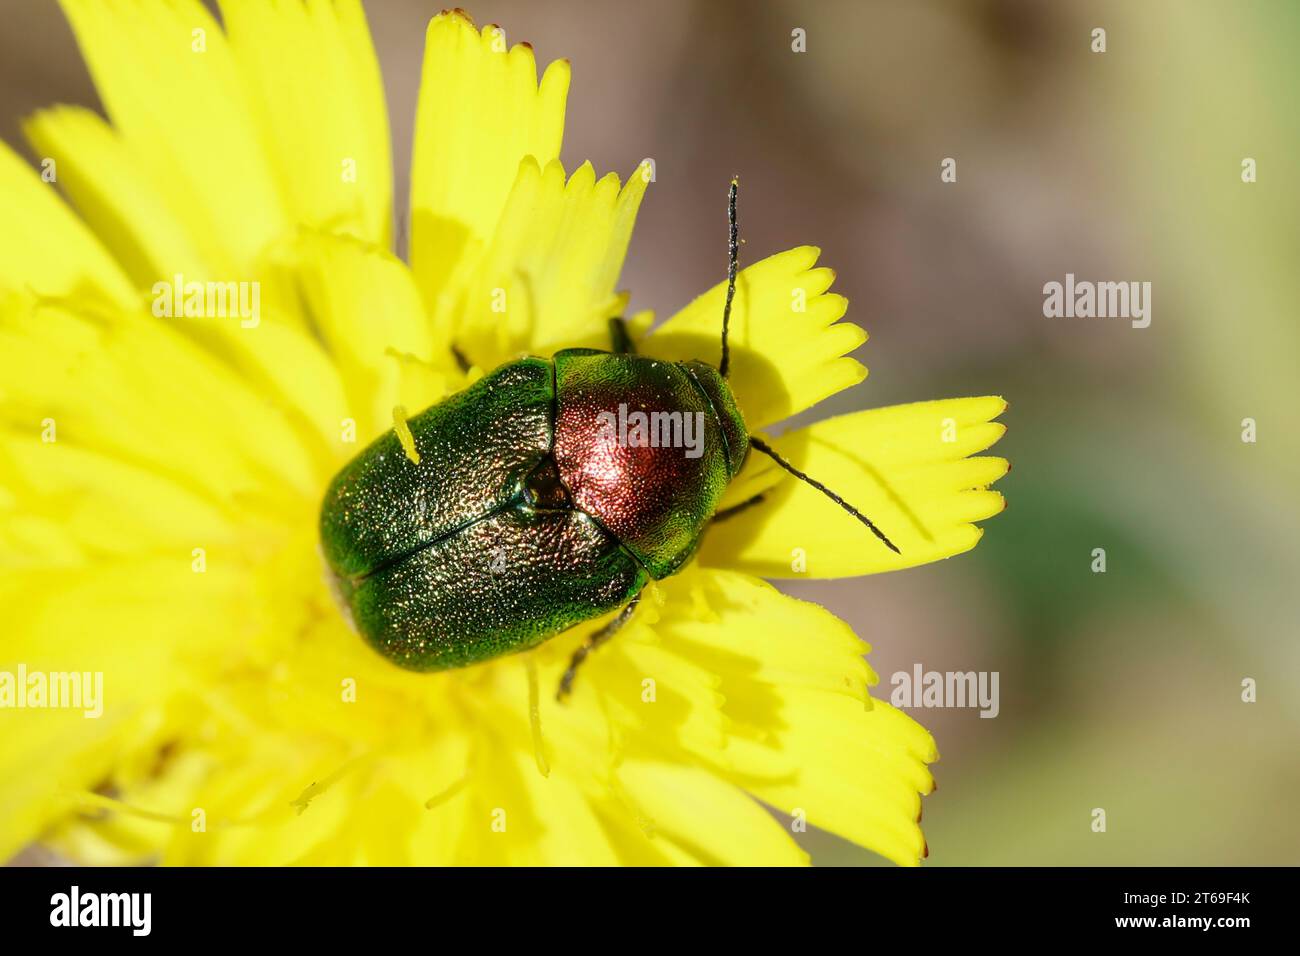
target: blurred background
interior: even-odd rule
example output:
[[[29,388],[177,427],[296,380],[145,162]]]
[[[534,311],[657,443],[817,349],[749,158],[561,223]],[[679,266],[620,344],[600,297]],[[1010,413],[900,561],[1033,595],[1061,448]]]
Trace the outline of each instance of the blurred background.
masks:
[[[800,243],[818,244],[870,340],[860,352],[871,378],[813,410],[812,417],[935,397],[1003,394],[1009,432],[997,448],[1015,467],[998,486],[1010,504],[971,555],[888,576],[789,587],[843,615],[871,645],[884,696],[894,671],[998,671],[1001,713],[983,720],[975,709],[911,710],[939,740],[938,791],[924,803],[931,864],[1298,864],[1300,817],[1291,810],[1300,781],[1300,428],[1300,315],[1300,114],[1300,4],[1284,0],[1051,3],[1026,0],[582,3],[485,0],[468,8],[479,23],[500,22],[511,42],[530,40],[542,62],[568,56],[575,67],[563,160],[628,174],[647,156],[657,164],[623,276],[634,306],[667,315],[725,275],[725,184],[740,173],[743,256],[748,262]],[[56,3],[0,0],[0,136],[17,144],[19,119],[44,104],[98,102]],[[367,6],[389,97],[399,208],[403,210],[424,25],[439,5],[411,0],[371,0]],[[1152,282],[1152,325],[1136,330],[1125,320],[1044,318],[1043,283],[1079,279]],[[805,841],[820,865],[874,864],[875,857],[821,833]],[[940,182],[940,163],[955,158],[957,182]],[[1258,182],[1242,183],[1242,160],[1256,160]],[[1106,810],[1106,833],[1092,832],[1093,808]],[[1092,53],[1094,28],[1106,30],[1106,53]],[[1242,702],[1244,679],[1257,681],[1257,702]],[[1106,573],[1092,572],[1095,548],[1106,549]],[[1256,421],[1257,441],[1241,440],[1245,418]],[[794,29],[805,31],[807,52],[792,51]]]

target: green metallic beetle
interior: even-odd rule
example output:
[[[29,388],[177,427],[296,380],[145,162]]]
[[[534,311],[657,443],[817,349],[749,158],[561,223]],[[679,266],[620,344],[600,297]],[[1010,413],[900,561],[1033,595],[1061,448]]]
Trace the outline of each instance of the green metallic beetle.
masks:
[[[631,617],[645,584],[674,574],[691,558],[730,481],[740,472],[751,446],[837,502],[897,552],[893,544],[862,514],[749,434],[727,382],[727,332],[737,271],[736,182],[729,192],[729,269],[719,368],[698,361],[668,362],[634,354],[620,319],[612,323],[616,352],[569,348],[548,359],[528,357],[509,363],[408,421],[419,463],[407,457],[397,433],[389,431],[356,456],[333,480],[324,499],[320,521],[323,552],[354,626],[378,652],[403,668],[426,671],[463,667],[533,647],[569,628],[622,607],[623,611],[576,650],[556,696],[568,694],[581,661]]]

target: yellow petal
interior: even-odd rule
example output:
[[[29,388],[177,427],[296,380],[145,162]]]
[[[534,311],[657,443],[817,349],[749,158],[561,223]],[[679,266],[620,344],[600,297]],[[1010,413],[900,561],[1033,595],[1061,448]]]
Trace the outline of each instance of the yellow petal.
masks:
[[[609,318],[620,313],[626,300],[614,292],[639,206],[649,179],[639,168],[622,187],[616,174],[608,174],[597,181],[591,163],[584,163],[567,181],[561,164],[554,160],[543,169],[530,157],[521,162],[515,184],[483,261],[458,287],[455,344],[476,363],[488,368],[526,352],[547,356],[562,348],[581,345],[610,348]]]
[[[667,641],[665,649],[688,657],[712,673],[722,675],[721,690],[730,707],[745,697],[727,691],[727,675],[743,675],[746,680],[775,685],[817,688],[830,693],[846,694],[860,703],[867,687],[877,679],[863,657],[870,649],[849,626],[819,606],[786,596],[765,582],[740,572],[697,568],[661,584],[676,613],[664,616],[654,627]]]
[[[521,748],[515,751],[518,778],[529,801],[528,811],[518,820],[508,820],[509,829],[497,837],[505,837],[517,847],[522,840],[528,842],[537,862],[543,865],[576,866],[613,866],[620,862],[617,850],[592,810],[588,794],[566,773],[553,773],[546,777],[538,773],[531,755]],[[511,862],[520,862],[516,849],[512,849]],[[481,822],[486,830],[491,821],[489,816]],[[521,825],[531,825],[531,831],[520,832]]]
[[[153,753],[170,730],[163,707],[167,698],[184,688],[197,661],[209,661],[237,627],[230,609],[250,606],[245,570],[213,554],[206,573],[194,574],[187,551],[161,557],[99,562],[87,568],[9,572],[0,577],[0,600],[8,608],[0,669],[15,674],[20,664],[30,673],[99,674],[99,717],[86,718],[84,708],[4,709],[4,746],[0,748],[0,857],[7,857],[72,808],[70,794],[100,786],[114,769],[130,764],[139,755]],[[176,641],[178,622],[184,622],[184,641]]]
[[[37,435],[48,418],[53,422],[57,440],[145,466],[222,501],[249,495],[254,502],[288,497],[296,513],[299,501],[315,499],[327,464],[313,454],[294,418],[271,404],[265,391],[253,389],[227,366],[151,316],[102,310],[77,313],[65,302],[6,309],[0,301],[0,390],[4,423],[22,434]],[[269,332],[271,325],[249,333]]]
[[[882,702],[867,698],[867,687],[878,679],[861,657],[869,648],[855,637],[850,628],[821,607],[785,596],[768,584],[741,573],[700,569],[683,574],[666,585],[675,613],[665,615],[657,627],[666,649],[698,662],[718,675],[728,726],[727,764],[719,769],[736,784],[781,811],[788,826],[799,821],[835,832],[898,863],[916,863],[925,844],[918,823],[920,795],[933,789],[927,764],[937,758],[933,742],[923,728]],[[692,592],[708,613],[682,609]]]
[[[172,208],[145,166],[136,161],[130,144],[97,114],[79,107],[57,107],[38,112],[24,123],[24,132],[36,153],[54,160],[58,184],[84,220],[110,249],[137,289],[150,289],[155,282],[181,275],[196,278],[215,274],[214,265],[205,256],[203,239],[192,234],[193,224],[186,220],[184,209]]]
[[[59,296],[75,292],[124,306],[137,300],[128,280],[98,240],[57,196],[52,185],[46,183],[9,148],[0,142],[0,194],[4,203],[4,226],[0,231],[0,295],[21,293],[28,296]]]
[[[241,277],[262,277],[234,293],[242,304],[256,293],[267,321],[233,315],[189,318],[158,310],[212,269],[193,243],[178,214],[165,206],[115,131],[87,111],[62,109],[37,115],[28,127],[37,144],[63,144],[69,155],[56,166],[61,184],[131,276],[127,280],[50,190],[0,147],[0,187],[15,198],[15,215],[0,242],[0,253],[11,240],[16,244],[0,265],[0,284],[42,296],[48,305],[91,314],[97,298],[111,298],[114,304],[104,311],[110,323],[119,321],[118,308],[140,312],[130,327],[163,343],[175,332],[189,337],[226,367],[222,374],[238,371],[248,380],[235,386],[242,392],[250,385],[277,400],[332,465],[344,449],[339,447],[340,421],[350,416],[338,373],[316,339],[311,315],[305,314],[298,260],[289,267],[289,277],[275,275],[267,264],[270,253],[288,243],[273,244]],[[356,326],[389,328],[409,317],[409,309],[376,323],[367,309],[354,307],[348,316]],[[50,382],[37,365],[18,371],[16,380],[33,379],[33,388],[50,392]],[[57,342],[43,354],[52,361],[69,352],[69,342]],[[393,283],[411,284],[399,265],[400,276],[380,286],[379,299]],[[0,310],[14,314],[28,307],[16,300],[0,304]],[[62,243],[67,254],[45,248],[50,236]],[[65,390],[56,403],[65,407],[74,392]],[[394,336],[394,343],[411,345],[410,337]],[[396,379],[399,360],[388,359]],[[90,324],[82,322],[79,337],[89,332]],[[151,320],[143,309],[151,306],[155,313]],[[340,283],[352,274],[342,270]],[[148,329],[152,323],[169,328]]]
[[[826,578],[852,576],[909,567],[958,554],[973,547],[983,532],[974,523],[998,514],[1005,506],[1001,495],[986,488],[1007,472],[1007,462],[1002,458],[968,457],[993,445],[1006,430],[995,418],[1007,407],[1002,398],[990,397],[925,402],[877,409],[836,417],[784,435],[770,444],[789,461],[864,513],[902,552],[890,552],[866,527],[816,490],[786,474],[767,457],[754,451],[722,503],[722,509],[764,492],[763,502],[713,526],[707,533],[701,555],[703,564],[739,568],[767,578]]]
[[[417,411],[439,399],[461,376],[451,364],[448,339],[433,334],[411,273],[401,261],[380,247],[354,238],[304,230],[292,241],[276,248],[269,260],[273,280],[264,287],[264,308],[269,311],[298,312],[303,325],[324,348],[326,357],[335,366],[346,397],[347,415],[356,421],[356,445],[340,445],[338,418],[326,421],[332,442],[348,458],[391,424],[392,407],[400,404]],[[255,343],[260,328],[239,338]],[[425,370],[428,382],[410,373],[417,369]],[[428,388],[414,387],[419,381]]]
[[[502,30],[489,25],[480,33],[462,11],[435,15],[428,27],[415,130],[412,167],[410,261],[431,312],[454,271],[477,259],[493,233],[524,156],[533,156],[543,166],[559,156],[570,72],[567,60],[552,62],[539,83],[532,49],[523,43],[509,48]]]
[[[197,0],[159,4],[130,0],[107,6],[95,0],[62,0],[62,4],[111,122],[145,181],[154,185],[162,205],[187,224],[189,235],[204,261],[221,277],[237,278],[263,247],[286,230],[290,220],[275,168],[269,159],[263,126],[253,108],[236,60],[218,24]]]
[[[68,441],[43,443],[34,429],[25,436],[0,430],[0,484],[13,495],[15,509],[28,521],[40,519],[77,553],[79,561],[89,557],[170,549],[178,555],[188,554],[199,542],[209,549],[233,544],[234,511],[146,468],[82,448]],[[0,543],[0,565],[29,563],[33,557],[25,550],[10,550]]]
[[[810,823],[870,849],[901,865],[916,865],[927,853],[920,825],[921,796],[933,790],[933,780],[925,766],[939,756],[929,735],[911,718],[882,701],[873,699],[869,708],[842,695],[822,694],[795,689],[781,692],[785,722],[777,734],[777,747],[797,761],[798,774],[791,778],[753,782],[751,792],[790,818],[802,816]]]
[[[71,0],[65,5],[117,128],[85,109],[57,108],[36,114],[24,128],[37,153],[55,161],[59,183],[141,289],[180,273],[189,278],[253,279],[245,273],[254,255],[291,222],[347,232],[386,246],[390,240],[391,176],[386,115],[379,73],[360,6],[353,0],[339,4],[230,4],[223,10],[230,41],[197,5],[119,9],[106,25],[97,5]],[[201,121],[204,134],[168,129],[167,108],[179,113],[178,125]],[[171,158],[159,168],[160,137]],[[136,58],[121,56],[123,49],[138,51]],[[172,66],[164,80],[155,71]]]
[[[705,769],[631,759],[618,769],[620,780],[652,823],[652,843],[670,842],[697,864],[751,866],[805,866],[809,859],[782,825],[743,791]]]
[[[391,239],[392,180],[388,122],[382,80],[361,3],[356,0],[269,4],[222,0],[221,11],[234,60],[249,89],[248,101],[259,120],[279,187],[286,196],[290,219],[300,224],[346,232],[387,249]]]
[[[827,291],[835,278],[831,269],[814,267],[821,251],[808,245],[771,256],[739,271],[729,327],[730,368],[729,381],[749,429],[756,431],[786,418],[865,378],[866,368],[846,355],[866,341],[866,333],[854,324],[837,321],[844,315],[848,300]],[[674,360],[696,359],[719,365],[726,282],[722,281],[671,318],[640,344],[642,352]]]

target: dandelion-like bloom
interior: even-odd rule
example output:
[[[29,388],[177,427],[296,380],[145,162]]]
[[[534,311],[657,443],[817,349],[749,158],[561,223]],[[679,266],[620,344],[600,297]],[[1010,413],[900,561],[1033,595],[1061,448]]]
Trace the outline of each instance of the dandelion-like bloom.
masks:
[[[110,119],[64,106],[35,115],[25,127],[42,172],[0,147],[0,401],[0,607],[0,670],[103,675],[102,716],[49,707],[0,710],[0,859],[36,839],[81,862],[252,863],[804,863],[790,822],[803,819],[904,864],[923,856],[919,797],[931,789],[932,738],[907,716],[867,694],[875,678],[851,629],[818,606],[786,597],[759,578],[848,577],[925,563],[970,549],[1003,500],[986,487],[1007,470],[1003,459],[973,456],[1000,438],[997,397],[930,402],[845,415],[782,435],[774,447],[886,528],[903,553],[894,555],[834,503],[754,454],[721,507],[768,495],[708,533],[694,563],[653,588],[630,624],[588,661],[567,704],[550,694],[574,649],[600,622],[564,633],[531,652],[461,671],[417,675],[392,666],[350,631],[332,599],[318,552],[317,518],[324,487],[340,466],[392,424],[396,406],[417,411],[466,385],[452,345],[478,370],[567,346],[609,347],[607,323],[628,301],[614,287],[649,176],[642,166],[624,183],[585,164],[568,177],[558,161],[570,65],[557,60],[538,78],[532,50],[452,12],[429,23],[414,150],[409,264],[393,256],[389,138],[378,66],[357,2],[224,3],[222,27],[196,2],[63,2]],[[866,369],[845,355],[863,343],[814,248],[800,246],[742,270],[733,314],[731,384],[750,429],[760,431],[863,379]],[[721,284],[650,333],[650,315],[632,320],[638,351],[668,359],[717,359]]]

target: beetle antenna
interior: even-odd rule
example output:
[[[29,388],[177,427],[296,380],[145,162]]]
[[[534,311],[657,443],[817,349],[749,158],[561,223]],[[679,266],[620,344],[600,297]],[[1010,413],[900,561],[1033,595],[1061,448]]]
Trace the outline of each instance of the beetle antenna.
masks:
[[[719,372],[723,378],[727,378],[729,367],[729,354],[728,335],[730,316],[734,297],[738,263],[738,253],[739,245],[736,207],[737,203],[738,177],[733,176],[730,183],[728,202],[729,248],[728,280],[722,326],[721,358]]]
[[[751,436],[749,440],[750,446],[772,459],[776,464],[789,473],[822,493],[862,523],[893,552],[901,555],[899,548],[868,518],[857,509],[824,485],[795,467],[759,438]]]

